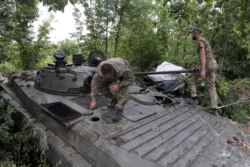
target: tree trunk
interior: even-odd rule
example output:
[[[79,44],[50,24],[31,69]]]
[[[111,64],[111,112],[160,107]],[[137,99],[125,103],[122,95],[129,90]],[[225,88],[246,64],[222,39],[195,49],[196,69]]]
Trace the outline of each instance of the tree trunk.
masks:
[[[106,23],[106,27],[105,32],[106,30],[105,35],[105,55],[107,55],[108,51],[108,28],[109,20],[107,15],[107,17],[106,20],[107,18]]]
[[[226,33],[224,34],[229,34],[230,30],[231,20],[232,22],[230,12],[231,12],[230,10],[232,7],[230,4],[230,9],[228,9],[228,8],[227,4],[226,4],[224,8],[225,8],[224,11],[225,9],[224,13],[227,14],[228,12],[228,15],[225,15],[224,22],[224,23],[226,26],[226,31],[225,31]],[[219,68],[219,74],[221,74],[222,73],[224,61],[227,49],[228,48],[229,38],[225,37],[225,42],[223,48],[223,54],[221,58],[220,59],[219,66],[218,70]],[[224,2],[226,3],[228,2]],[[229,11],[226,11],[227,10]]]
[[[128,1],[126,2],[125,2],[121,8],[120,15],[119,13],[120,16],[117,27],[117,32],[115,36],[115,48],[114,53],[116,57],[118,45],[119,39],[119,35],[121,27],[122,22],[123,20],[123,16],[126,4],[130,2]]]

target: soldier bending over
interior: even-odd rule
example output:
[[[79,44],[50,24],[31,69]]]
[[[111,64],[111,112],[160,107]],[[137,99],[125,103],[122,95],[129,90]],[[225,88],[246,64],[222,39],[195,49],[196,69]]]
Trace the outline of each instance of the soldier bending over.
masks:
[[[97,94],[100,92],[111,99],[111,104],[108,105],[108,108],[115,108],[115,113],[113,114],[110,112],[109,118],[110,116],[111,120],[115,122],[120,120],[121,119],[124,108],[125,105],[128,99],[128,94],[127,90],[129,85],[134,81],[134,76],[127,61],[120,58],[112,58],[105,61],[101,62],[98,66],[94,76],[91,83],[91,97],[92,99],[90,104],[90,108],[91,110],[95,108],[97,104],[96,99]]]

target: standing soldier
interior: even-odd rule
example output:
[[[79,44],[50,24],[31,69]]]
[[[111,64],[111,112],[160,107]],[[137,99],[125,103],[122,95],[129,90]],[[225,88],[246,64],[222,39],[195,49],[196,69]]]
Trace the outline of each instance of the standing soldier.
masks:
[[[107,116],[113,121],[115,122],[120,120],[121,119],[124,108],[125,105],[128,99],[128,94],[127,90],[129,85],[134,81],[134,76],[127,61],[120,58],[112,58],[107,60],[100,63],[97,68],[94,76],[91,83],[91,97],[92,99],[90,104],[90,108],[91,110],[95,108],[97,104],[96,99],[97,94],[98,96],[98,92],[102,92],[107,97],[111,98],[111,104],[108,105],[108,108],[115,108],[115,113],[113,114],[112,115],[110,111]]]
[[[199,77],[199,76],[203,79],[205,79],[206,88],[208,91],[210,98],[211,103],[211,107],[207,110],[212,114],[217,115],[217,104],[218,98],[216,90],[215,83],[217,67],[218,67],[213,55],[212,49],[208,41],[205,39],[201,37],[202,30],[198,27],[194,27],[189,30],[189,32],[193,40],[195,40],[197,45],[197,49],[199,56],[200,75],[195,74],[191,74],[187,79],[187,83],[190,90],[191,96],[193,103],[197,102],[197,93],[195,83],[195,79]]]

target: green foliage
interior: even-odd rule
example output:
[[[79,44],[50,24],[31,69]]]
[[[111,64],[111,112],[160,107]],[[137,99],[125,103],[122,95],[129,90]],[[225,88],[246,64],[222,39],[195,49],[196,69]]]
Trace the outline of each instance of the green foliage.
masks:
[[[113,30],[112,30],[116,23],[115,21],[116,17],[116,10],[115,5],[120,1],[116,0],[99,0],[94,2],[90,0],[86,0],[82,2],[82,3],[85,9],[84,12],[85,17],[86,15],[86,26],[88,31],[89,31],[86,37],[91,40],[86,40],[88,46],[90,50],[98,49],[103,48],[100,50],[104,50],[105,54],[107,54],[108,50],[109,34],[111,34]]]
[[[116,54],[115,56],[123,57],[129,60],[132,66],[136,66],[139,70],[144,70],[154,68],[162,59],[162,55],[160,52],[161,46],[157,44],[159,44],[159,37],[158,37],[154,27],[155,21],[151,14],[153,13],[153,5],[151,1],[138,1],[134,2],[130,1],[126,3],[120,1],[120,4],[124,6],[118,10],[116,10],[124,13],[118,13],[117,16],[120,22],[116,23],[114,34],[110,37],[113,38],[115,43],[111,43],[111,47],[113,47]],[[119,43],[117,42],[120,38]],[[123,25],[123,27],[120,26]]]
[[[38,61],[39,60],[38,58],[38,54],[37,49],[36,49],[34,44],[32,42],[28,41],[20,43],[19,47],[18,50],[19,48],[20,58],[20,66],[21,64],[20,68],[23,68],[25,70],[31,69],[35,67],[35,65]]]
[[[224,77],[220,75],[219,74],[217,81],[217,88],[219,96],[221,100],[221,105],[230,104],[237,102],[244,102],[242,103],[236,104],[222,109],[222,115],[226,116],[235,121],[242,123],[247,123],[250,119],[249,120],[250,113],[250,109],[249,111],[250,106],[248,101],[250,100],[250,82],[248,81],[243,82],[237,85],[240,81],[239,79],[231,80],[229,80]]]
[[[64,9],[68,2],[68,0],[39,0],[44,3],[43,4],[43,5],[50,6],[49,9],[49,11],[58,11],[56,10],[64,11]],[[76,0],[70,0],[71,3],[74,4],[78,1]]]
[[[38,14],[37,1],[33,0],[28,3],[24,1],[20,1],[16,2],[16,9],[14,17],[15,21],[14,36],[9,36],[17,42],[20,55],[20,61],[23,69],[28,69],[33,68],[38,59],[37,58],[38,53],[37,50],[32,42],[31,32],[32,24],[31,24],[38,16]]]
[[[58,45],[59,45],[58,50],[63,50],[65,53],[67,57],[66,59],[68,62],[72,62],[72,54],[77,53],[81,53],[81,50],[79,46],[76,42],[72,40],[66,39],[66,40],[59,42]]]
[[[230,0],[228,1],[218,1],[215,5],[215,9],[219,10],[220,8],[221,12],[216,12],[214,18],[217,24],[213,24],[216,33],[213,37],[212,42],[215,46],[217,46],[215,51],[218,56],[220,64],[220,71],[224,73],[227,77],[232,79],[238,77],[242,77],[247,75],[247,69],[250,63],[247,57],[249,53],[250,45],[249,47],[249,42],[246,42],[246,39],[249,39],[249,21],[250,11],[249,13],[250,6],[247,1],[243,1],[240,3],[235,2],[237,1]]]
[[[231,119],[237,122],[244,124],[248,123],[250,120],[250,110],[249,112],[250,105],[241,105],[240,107],[238,106],[233,106],[226,109],[225,108],[224,115],[225,116],[226,116]]]
[[[23,124],[21,127],[16,125],[12,117],[16,114],[13,108],[5,104],[1,98],[0,105],[0,151],[0,162],[1,166],[31,166],[29,165],[36,166],[47,166],[46,163],[45,151],[48,149],[47,143],[46,136],[43,130],[39,129],[34,129],[30,128],[27,124]]]
[[[90,51],[94,49],[105,50],[105,54],[122,56],[129,59],[134,65],[138,65],[137,61],[141,61],[141,57],[145,57],[145,59],[152,59],[154,63],[150,64],[140,65],[150,68],[163,58],[190,69],[197,61],[197,57],[190,39],[185,38],[187,34],[186,30],[191,26],[199,26],[204,30],[203,34],[210,42],[220,66],[220,73],[232,78],[248,76],[247,69],[250,65],[249,52],[250,52],[249,33],[250,29],[249,20],[250,13],[248,1],[237,2],[233,0],[226,1],[220,0],[199,1],[195,0],[183,1],[158,0],[153,2],[148,0],[131,1],[119,0],[110,0],[106,1],[100,0],[95,1],[87,0],[71,0],[71,4],[80,3],[85,7],[84,13],[86,17],[86,22],[79,20],[79,16],[83,14],[79,11],[76,11],[75,18],[78,25],[78,32],[73,35],[79,40],[85,40],[80,42],[84,48]],[[43,0],[44,5],[48,5],[54,10],[63,10],[68,1],[53,1]],[[154,55],[150,56],[144,56],[144,54],[139,54],[140,51],[152,53],[152,51],[144,51],[150,38],[154,45]],[[84,22],[89,32],[85,37],[82,33]],[[146,33],[149,38],[144,38]],[[145,67],[138,67],[142,70]]]
[[[37,2],[36,0],[32,0],[28,2],[26,1],[5,1],[1,2],[0,15],[4,17],[1,17],[0,28],[1,26],[0,37],[5,41],[9,41],[9,45],[13,45],[12,44],[17,46],[17,50],[20,57],[20,63],[24,69],[28,69],[34,66],[33,65],[32,63],[35,63],[37,59],[36,59],[37,51],[32,43],[32,38],[31,33],[32,23],[38,16]],[[7,47],[6,49],[4,45],[3,49],[5,52],[5,58],[11,58],[10,56],[12,55],[6,55]]]
[[[222,100],[224,100],[223,97],[226,98],[232,98],[232,94],[230,86],[231,88],[232,84],[228,82],[226,78],[220,75],[218,75],[217,78],[217,91],[222,98]]]
[[[59,45],[58,49],[60,50],[63,50],[65,52],[66,56],[69,56],[73,54],[73,53],[77,53],[81,50],[80,49],[76,42],[72,40],[67,39],[62,41],[61,41],[57,44]]]
[[[7,56],[5,60],[0,63],[0,70],[2,74],[7,76],[7,74],[8,74],[12,71],[16,71],[20,70],[20,65],[19,56],[18,58],[19,54],[17,53],[13,54],[6,54],[6,56]]]
[[[82,45],[82,42],[83,44],[85,37],[86,39],[84,32],[84,22],[80,19],[82,18],[82,14],[80,10],[79,9],[75,7],[74,10],[73,14],[76,26],[76,32],[75,32],[71,34],[71,37],[76,38],[77,43],[80,45]]]
[[[49,34],[51,30],[50,24],[54,17],[52,17],[42,23],[39,27],[38,32],[37,41],[34,41],[32,34],[32,24],[38,16],[37,1],[35,0],[28,1],[4,1],[0,9],[0,15],[5,15],[1,21],[0,26],[2,30],[0,33],[0,56],[2,63],[0,66],[3,70],[4,74],[14,70],[25,69],[32,69],[40,66],[40,62],[47,59],[47,55],[51,54],[50,50],[53,46],[50,45],[49,38]],[[6,23],[2,25],[1,23]]]

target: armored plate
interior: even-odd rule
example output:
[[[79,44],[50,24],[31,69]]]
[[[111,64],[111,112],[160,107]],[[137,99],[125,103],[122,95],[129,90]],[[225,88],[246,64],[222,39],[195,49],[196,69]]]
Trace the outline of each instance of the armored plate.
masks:
[[[144,106],[138,106],[137,103],[133,102],[134,101],[129,101],[125,108],[123,116],[129,120],[135,122],[152,115],[156,113],[157,111],[157,107],[159,111],[160,109],[162,109],[157,106],[150,106],[152,107]]]
[[[164,103],[169,103],[175,101],[163,94],[154,92],[135,86],[129,88],[129,93],[131,97],[125,106],[123,117],[118,123],[113,123],[107,122],[102,118],[102,114],[110,112],[106,106],[111,101],[103,96],[98,96],[98,107],[92,112],[88,109],[90,98],[90,94],[85,92],[78,94],[59,95],[49,91],[44,91],[35,87],[35,82],[29,74],[26,78],[20,75],[11,79],[10,87],[2,86],[2,97],[18,111],[23,117],[31,122],[35,128],[44,129],[45,133],[48,137],[48,142],[50,149],[48,154],[51,162],[55,162],[61,161],[65,167],[77,166],[96,167],[130,167],[134,166],[139,167],[207,167],[216,166],[220,167],[224,166],[229,167],[246,167],[250,166],[250,156],[244,152],[236,145],[230,145],[230,140],[236,136],[242,137],[243,145],[250,149],[249,144],[243,133],[238,127],[222,117],[209,114],[201,107],[196,105],[192,106],[182,101],[164,108]],[[77,67],[75,69],[71,67],[63,72],[67,78],[67,72],[77,71],[85,68],[87,74],[92,74],[93,72],[84,67]],[[72,88],[68,78],[64,88]],[[74,86],[83,84],[79,80],[75,80]],[[38,118],[39,123],[34,122],[34,118]],[[56,77],[56,69],[53,74],[49,75]],[[44,81],[47,85],[49,88],[49,81]],[[89,78],[85,74],[83,79]]]
[[[91,101],[91,97],[89,96],[79,96],[81,97],[77,97],[70,100],[72,101],[83,107],[87,109],[89,109],[89,105]],[[99,96],[96,98],[97,102],[97,107],[95,108],[99,109],[99,108],[107,106],[107,104],[108,104],[112,101],[104,96]]]

